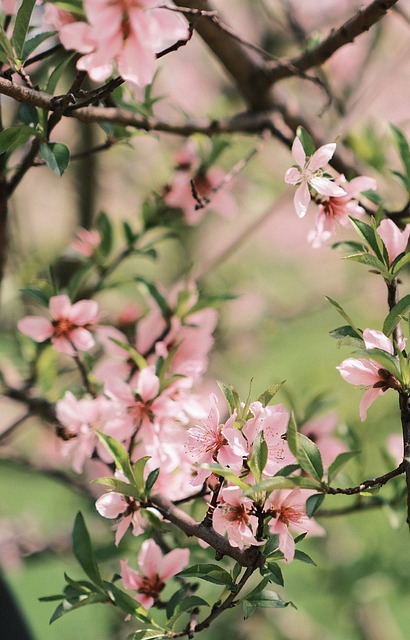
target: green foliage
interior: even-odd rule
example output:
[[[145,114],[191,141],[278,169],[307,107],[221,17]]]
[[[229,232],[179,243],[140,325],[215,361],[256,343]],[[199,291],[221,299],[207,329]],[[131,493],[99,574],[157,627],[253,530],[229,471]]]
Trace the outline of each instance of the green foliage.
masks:
[[[49,168],[59,176],[62,176],[69,164],[70,160],[70,150],[66,144],[57,142],[44,142],[40,144],[39,154]]]
[[[36,0],[23,0],[20,6],[16,16],[12,38],[12,42],[16,55],[19,60],[23,59],[24,44],[25,44],[32,12],[34,8]]]
[[[312,478],[320,482],[323,476],[323,466],[320,451],[315,443],[302,434],[298,433],[294,418],[291,416],[288,427],[287,436],[288,447],[296,458],[302,469],[312,476]]]
[[[253,444],[251,457],[248,460],[248,465],[250,470],[253,474],[256,482],[259,482],[262,476],[263,471],[267,463],[268,459],[268,447],[266,442],[264,438],[263,431],[258,433]]]
[[[95,227],[99,232],[101,236],[101,242],[99,246],[99,252],[103,258],[107,258],[111,253],[113,246],[113,228],[112,223],[109,217],[105,212],[101,212],[96,220]]]
[[[5,129],[0,132],[0,154],[7,153],[11,154],[15,149],[27,143],[30,139],[36,135],[35,131],[32,127],[25,125],[20,125]]]
[[[101,592],[105,592],[105,590],[97,563],[89,534],[82,514],[79,512],[76,517],[72,535],[73,551],[77,559],[84,571],[91,581]]]
[[[273,398],[278,392],[285,383],[286,382],[285,380],[280,383],[273,385],[266,390],[259,396],[258,400],[263,405],[261,406],[266,407]]]
[[[233,586],[231,574],[220,566],[215,564],[197,564],[186,568],[184,570],[177,574],[177,577],[190,578],[198,578],[214,584],[222,585],[229,588]]]
[[[357,456],[361,451],[347,451],[339,454],[331,464],[328,469],[328,474],[327,472],[328,479],[329,484],[339,472],[345,465],[348,462],[353,458]]]
[[[409,311],[410,307],[410,293],[399,300],[397,304],[392,308],[388,315],[385,319],[383,326],[383,333],[387,336],[391,335],[398,324],[403,318],[404,315]]]
[[[410,193],[410,147],[408,142],[402,131],[395,125],[391,124],[390,126],[393,136],[394,141],[396,145],[402,164],[405,173],[401,173],[396,171],[391,172],[395,175],[401,180],[405,189]]]
[[[300,141],[305,152],[308,157],[313,155],[316,149],[314,142],[312,138],[308,132],[300,125],[297,129],[296,134]]]

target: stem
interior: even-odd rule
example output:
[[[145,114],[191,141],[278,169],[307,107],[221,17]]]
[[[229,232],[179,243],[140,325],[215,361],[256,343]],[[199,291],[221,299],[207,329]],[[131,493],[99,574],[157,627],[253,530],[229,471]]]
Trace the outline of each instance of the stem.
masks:
[[[386,283],[388,292],[387,300],[388,302],[389,311],[391,311],[398,302],[397,289],[397,281],[395,278],[392,282]],[[402,332],[401,327],[399,322],[392,333],[393,341],[397,343],[402,337]]]
[[[410,529],[410,400],[408,391],[404,392],[399,392],[399,402],[400,406],[403,440],[403,460],[402,465],[406,475],[407,497],[407,522]]]
[[[393,478],[405,472],[405,464],[403,460],[397,468],[385,474],[374,479],[370,479],[363,482],[358,486],[350,488],[338,488],[326,487],[323,491],[323,493],[333,495],[343,494],[344,495],[352,495],[360,493],[369,488],[376,486],[381,486],[385,484]],[[410,406],[408,415],[409,423],[409,450],[407,455],[410,454]]]

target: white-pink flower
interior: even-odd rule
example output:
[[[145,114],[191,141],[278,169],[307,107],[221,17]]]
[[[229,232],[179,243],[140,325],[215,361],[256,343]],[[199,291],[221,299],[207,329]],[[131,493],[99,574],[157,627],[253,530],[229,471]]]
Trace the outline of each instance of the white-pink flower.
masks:
[[[377,229],[378,234],[386,247],[389,259],[389,265],[391,265],[398,256],[406,251],[407,246],[410,234],[410,223],[405,226],[404,230],[400,230],[398,226],[390,219],[383,219],[380,223]]]
[[[309,491],[304,491],[297,488],[292,490],[281,490],[272,492],[269,497],[265,505],[265,509],[272,517],[269,523],[269,529],[271,533],[279,535],[279,548],[282,552],[286,562],[292,561],[295,553],[295,542],[289,530],[293,530],[299,533],[310,533],[317,536],[324,535],[324,530],[312,519],[307,516],[306,509],[306,499],[315,492]]]
[[[88,351],[95,345],[91,330],[95,328],[95,324],[98,319],[98,304],[93,300],[81,300],[73,304],[66,294],[50,297],[49,308],[51,320],[38,316],[27,316],[21,319],[17,325],[21,332],[38,342],[42,342],[50,338],[55,349],[62,353],[73,356],[79,351]]]
[[[318,193],[324,196],[342,196],[346,194],[345,190],[330,179],[323,176],[323,169],[328,163],[332,157],[336,148],[336,143],[330,143],[322,146],[318,149],[307,160],[305,151],[299,138],[295,137],[292,147],[292,154],[298,166],[289,168],[285,175],[285,180],[288,184],[299,185],[294,196],[294,204],[297,215],[301,218],[306,214],[311,197],[309,186]]]
[[[151,608],[160,595],[164,587],[166,581],[184,569],[188,563],[189,557],[189,549],[175,549],[164,555],[159,547],[152,539],[143,541],[138,557],[138,563],[140,571],[138,572],[128,566],[128,560],[121,561],[121,575],[124,588],[137,592],[135,598],[139,603],[147,609]]]
[[[243,496],[242,490],[234,486],[224,488],[220,493],[218,505],[213,515],[213,526],[215,530],[222,535],[227,534],[230,544],[235,547],[242,549],[246,546],[253,545],[261,545],[264,541],[258,541],[255,536],[258,528],[258,518],[253,512],[253,502],[250,498]]]
[[[102,82],[111,76],[116,67],[121,77],[140,87],[144,86],[152,82],[156,64],[156,54],[179,41],[188,40],[189,34],[186,20],[177,13],[167,10],[159,0],[84,0],[84,6],[87,22],[76,22],[62,26],[59,33],[62,44],[67,49],[72,49],[84,54],[77,63],[77,68],[86,71],[95,82]]]
[[[342,174],[336,179],[335,183],[342,187],[345,191],[345,195],[337,196],[329,196],[323,200],[319,207],[316,217],[315,226],[308,234],[308,240],[311,244],[313,248],[319,248],[324,242],[328,240],[337,226],[340,225],[346,227],[350,225],[349,216],[360,217],[364,212],[358,201],[359,194],[364,191],[371,190],[375,190],[377,186],[376,180],[370,177],[364,176],[359,176],[348,182]]]
[[[384,394],[388,388],[398,388],[399,383],[390,372],[385,369],[377,362],[371,359],[359,358],[348,358],[342,362],[340,366],[336,367],[339,371],[341,375],[347,382],[356,386],[361,386],[368,387],[360,403],[360,416],[362,421],[366,420],[367,410],[377,397]],[[392,344],[388,337],[381,332],[376,330],[366,329],[363,333],[363,338],[367,349],[379,348],[393,356],[394,349]]]

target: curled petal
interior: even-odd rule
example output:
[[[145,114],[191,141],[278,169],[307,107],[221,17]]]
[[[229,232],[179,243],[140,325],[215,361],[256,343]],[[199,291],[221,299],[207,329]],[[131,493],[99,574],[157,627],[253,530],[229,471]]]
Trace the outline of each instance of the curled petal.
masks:
[[[377,330],[365,329],[363,333],[363,336],[365,343],[367,349],[377,348],[387,352],[393,356],[394,348],[389,338],[382,332]]]

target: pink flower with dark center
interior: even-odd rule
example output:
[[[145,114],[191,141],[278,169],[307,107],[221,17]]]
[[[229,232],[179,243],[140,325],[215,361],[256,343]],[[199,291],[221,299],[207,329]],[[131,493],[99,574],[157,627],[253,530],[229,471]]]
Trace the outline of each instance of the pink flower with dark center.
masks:
[[[336,367],[339,371],[341,375],[347,382],[356,386],[361,386],[368,387],[360,403],[360,416],[362,421],[366,420],[367,410],[369,407],[379,395],[382,395],[390,388],[398,389],[400,385],[399,381],[388,371],[374,360],[361,358],[357,359],[353,358],[348,358],[342,362],[340,366]],[[366,349],[378,348],[392,355],[394,354],[394,349],[392,344],[388,337],[381,332],[376,330],[366,329],[363,333],[363,338],[365,343]]]
[[[37,316],[27,316],[21,319],[17,325],[21,332],[38,342],[42,342],[50,338],[55,349],[60,352],[74,357],[78,351],[88,351],[95,345],[91,331],[98,319],[98,304],[93,300],[81,300],[73,304],[66,294],[50,297],[49,307],[51,320]]]
[[[377,229],[378,234],[386,247],[389,259],[389,267],[398,256],[406,251],[407,246],[410,234],[410,223],[405,226],[404,230],[400,230],[398,226],[390,219],[383,219],[380,223]]]
[[[332,157],[336,148],[336,143],[331,143],[324,145],[317,149],[311,157],[307,158],[301,142],[298,137],[295,137],[292,147],[292,153],[298,167],[292,167],[288,169],[285,175],[286,184],[299,185],[294,197],[294,204],[297,215],[301,218],[305,216],[311,198],[309,186],[322,196],[343,196],[346,194],[345,190],[330,179],[323,176],[323,169],[328,163]]]
[[[163,7],[163,3],[157,0],[84,0],[84,6],[87,22],[77,22],[62,26],[59,33],[61,42],[66,49],[72,49],[84,54],[77,63],[77,68],[86,71],[95,82],[101,83],[111,76],[116,66],[121,77],[140,87],[145,86],[152,82],[156,65],[156,54],[177,42],[190,39],[186,21],[182,16]]]
[[[250,498],[243,496],[242,490],[234,486],[223,488],[220,493],[218,505],[213,515],[213,526],[215,530],[222,535],[227,534],[230,544],[235,547],[242,549],[246,546],[253,545],[260,545],[264,543],[255,538],[258,527],[258,518],[253,512],[253,502]]]
[[[295,551],[295,545],[293,537],[290,532],[290,529],[300,533],[304,533],[308,532],[314,535],[324,535],[324,530],[312,519],[307,516],[306,511],[306,499],[315,492],[305,491],[297,488],[292,490],[281,490],[272,492],[269,497],[265,505],[265,510],[272,518],[269,523],[269,529],[271,533],[279,535],[279,548],[282,552],[287,563],[293,560]]]
[[[143,541],[138,557],[139,573],[128,566],[128,560],[121,561],[121,575],[124,588],[138,592],[134,598],[146,609],[152,608],[165,586],[166,581],[184,569],[188,563],[189,557],[189,549],[175,549],[164,555],[159,547],[152,539]]]
[[[342,174],[335,182],[344,189],[346,195],[336,196],[329,196],[323,200],[319,207],[316,217],[315,226],[313,230],[308,233],[308,240],[314,248],[319,248],[324,242],[328,240],[338,225],[346,227],[350,225],[349,216],[360,217],[364,212],[358,201],[359,194],[364,191],[370,190],[374,190],[378,187],[375,179],[364,176],[359,176],[348,182]]]

